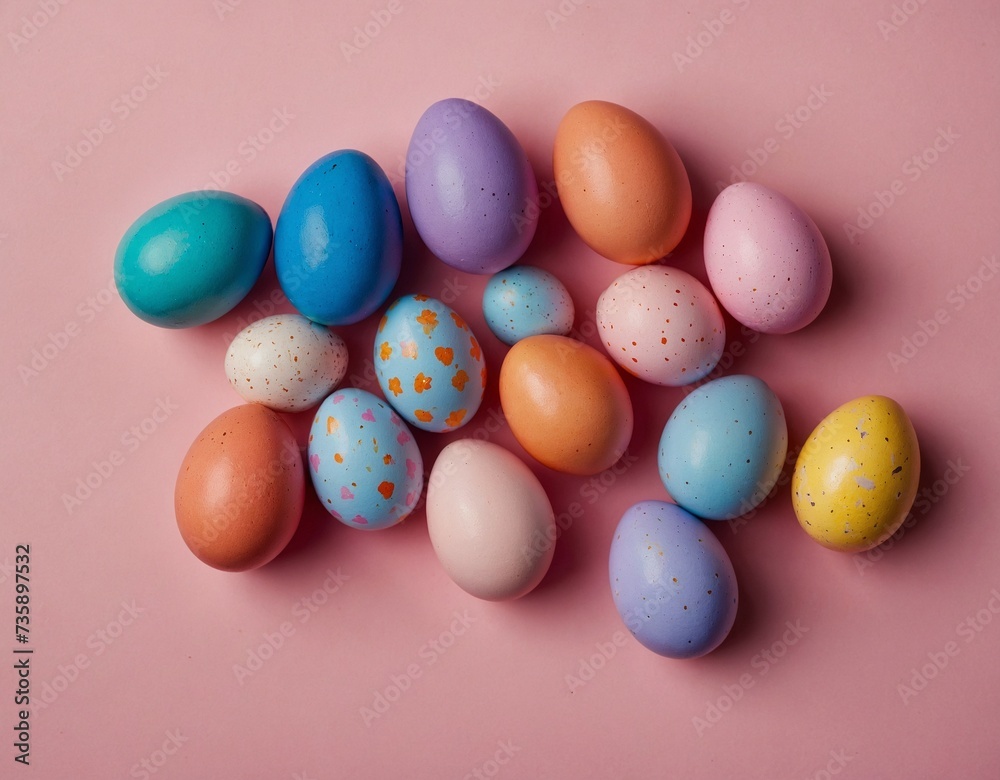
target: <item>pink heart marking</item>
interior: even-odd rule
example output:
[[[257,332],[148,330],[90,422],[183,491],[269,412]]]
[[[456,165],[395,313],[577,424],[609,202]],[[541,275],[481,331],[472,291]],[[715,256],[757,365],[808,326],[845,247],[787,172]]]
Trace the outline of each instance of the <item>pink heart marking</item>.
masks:
[[[397,442],[402,445],[410,441],[410,435],[405,431],[400,431],[397,437]]]
[[[352,520],[353,522],[358,524],[367,525],[368,523],[367,519],[366,519],[360,515],[356,515]]]
[[[406,499],[406,505],[411,506],[415,503],[420,493],[414,491],[407,494]]]
[[[371,422],[375,422],[375,418],[372,409],[369,408],[361,415],[362,419]]]
[[[315,453],[309,456],[309,461],[314,471],[318,472],[320,463],[320,456]]]
[[[335,395],[333,398],[332,403],[335,405],[340,403],[344,400],[344,396],[342,395]]]
[[[410,459],[406,460],[407,477],[412,478],[416,476],[417,470],[417,463]]]
[[[345,486],[341,488],[341,499],[348,500],[354,499],[354,495],[349,489]]]

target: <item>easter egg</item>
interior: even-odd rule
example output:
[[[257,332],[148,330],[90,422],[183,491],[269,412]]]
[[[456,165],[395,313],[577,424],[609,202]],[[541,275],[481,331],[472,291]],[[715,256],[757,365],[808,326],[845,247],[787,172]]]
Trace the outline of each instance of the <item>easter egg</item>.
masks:
[[[705,262],[711,286],[723,307],[738,321],[756,331],[772,334],[785,334],[801,329],[813,321],[824,307],[831,291],[832,269],[830,253],[823,237],[813,220],[787,197],[761,184],[741,181],[728,187],[718,195],[709,212],[704,237]]]
[[[227,352],[225,369],[231,385],[244,400],[263,404],[278,411],[297,412],[313,407],[329,394],[342,379],[346,371],[348,358],[346,345],[341,337],[327,328],[295,313],[269,316],[251,323],[234,338]]]
[[[451,579],[465,591],[478,598],[494,601],[519,598],[532,590],[541,582],[552,560],[556,533],[553,509],[542,485],[523,461],[499,445],[475,439],[462,439],[446,446],[439,455],[429,476],[426,508],[428,532],[437,557]]]
[[[734,375],[715,379],[696,389],[675,408],[664,428],[659,445],[658,467],[661,479],[673,499],[686,510],[700,517],[715,520],[731,519],[749,512],[761,503],[778,481],[787,453],[787,430],[785,416],[779,399],[763,381],[753,376]]]
[[[188,548],[205,564],[224,571],[244,571],[262,566],[278,555],[290,541],[300,521],[305,499],[305,478],[298,445],[291,431],[279,415],[259,404],[246,404],[226,411],[205,427],[184,457],[175,485],[175,512],[179,531]]]
[[[387,177],[374,160],[360,151],[340,150],[324,156],[311,165],[292,186],[280,213],[275,230],[274,257],[279,283],[291,303],[307,318],[325,325],[343,325],[355,323],[370,315],[384,303],[398,278],[401,264],[403,235],[399,206]]]
[[[553,335],[538,335],[521,340],[510,349],[501,367],[499,389],[502,409],[516,439],[529,454],[544,465],[555,470],[575,475],[594,475],[614,465],[624,454],[631,438],[633,427],[633,409],[627,389],[612,363],[596,349],[568,337]]]
[[[385,401],[363,390],[344,387],[330,395],[318,409],[311,427],[308,446],[309,469],[313,485],[322,504],[329,514],[347,526],[363,530],[380,530],[397,524],[412,512],[423,489],[423,463],[417,444],[404,422]]]
[[[718,647],[728,635],[734,623],[738,606],[738,589],[735,573],[726,551],[705,524],[679,506],[661,501],[640,501],[625,511],[614,533],[609,558],[609,576],[614,603],[627,628],[642,645],[660,655],[677,659],[693,658],[705,655]]]
[[[484,317],[489,328],[498,339],[509,345],[529,336],[544,334],[566,335],[572,330],[574,316],[574,304],[565,286],[551,273],[535,267],[519,265],[500,272],[491,277],[484,290],[483,297]]]
[[[830,549],[847,552],[864,551],[884,542],[902,525],[915,499],[920,475],[920,453],[915,431],[905,412],[897,402],[887,397],[872,395],[855,399],[837,408],[821,421],[805,442],[796,462],[791,485],[793,508],[801,526],[815,541]]]
[[[702,379],[715,368],[725,349],[725,323],[716,301],[704,285],[691,275],[679,269],[656,265],[633,269],[614,280],[598,299],[596,315],[603,345],[615,362],[632,375],[651,383],[670,386],[686,385]]]
[[[462,317],[440,301],[423,295],[410,295],[398,299],[390,306],[379,325],[374,344],[374,361],[377,378],[383,393],[395,410],[414,426],[426,431],[439,432],[455,430],[469,422],[480,406],[486,384],[486,367],[480,344]]]
[[[424,112],[415,128],[407,150],[405,182],[407,202],[416,230],[431,252],[448,265],[470,273],[489,274],[510,266],[524,253],[534,235],[539,214],[537,184],[527,156],[512,132],[491,112],[468,100],[450,98],[435,103]]]
[[[656,128],[641,116],[622,106],[602,101],[587,101],[574,106],[564,116],[557,129],[553,156],[554,176],[561,204],[570,223],[585,243],[602,256],[621,263],[640,265],[650,263],[665,256],[678,245],[688,226],[692,208],[692,195],[688,177],[678,153]]]
[[[165,328],[186,328],[208,323],[227,313],[245,298],[260,276],[271,248],[272,230],[269,217],[258,204],[234,194],[217,191],[202,191],[183,194],[161,202],[143,213],[128,229],[119,243],[114,262],[115,284],[124,302],[133,313],[146,322]]]

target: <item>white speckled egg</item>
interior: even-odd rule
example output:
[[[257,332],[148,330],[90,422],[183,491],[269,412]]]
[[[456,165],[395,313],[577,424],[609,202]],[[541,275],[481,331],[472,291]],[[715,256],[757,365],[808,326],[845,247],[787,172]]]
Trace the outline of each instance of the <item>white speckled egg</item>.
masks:
[[[624,369],[638,378],[658,385],[677,386],[691,384],[709,374],[719,361],[725,347],[725,325],[719,306],[707,288],[691,275],[678,269],[657,265],[635,268],[619,277],[601,294],[597,304],[596,314],[603,344],[612,358]]]
[[[532,266],[515,266],[495,274],[489,281],[484,291],[483,300],[484,315],[488,326],[495,336],[509,346],[529,336],[546,334],[567,335],[572,328],[575,314],[573,302],[564,284],[549,272]]]
[[[480,406],[486,383],[486,367],[480,344],[462,317],[440,301],[424,295],[408,295],[400,298],[389,307],[379,326],[374,345],[374,360],[377,378],[385,398],[404,419],[422,430],[440,432],[455,430],[469,422]]]
[[[298,314],[282,314],[268,317],[250,324],[234,338],[227,352],[225,368],[229,381],[242,398],[248,402],[262,404],[277,411],[296,412],[311,408],[328,395],[344,377],[348,361],[347,349],[342,337]]]
[[[711,207],[705,228],[704,247],[706,267],[711,285],[721,304],[739,322],[762,333],[783,334],[798,330],[814,320],[826,304],[832,286],[832,267],[830,253],[821,233],[810,217],[785,196],[760,184],[741,182],[730,186],[721,192]]]

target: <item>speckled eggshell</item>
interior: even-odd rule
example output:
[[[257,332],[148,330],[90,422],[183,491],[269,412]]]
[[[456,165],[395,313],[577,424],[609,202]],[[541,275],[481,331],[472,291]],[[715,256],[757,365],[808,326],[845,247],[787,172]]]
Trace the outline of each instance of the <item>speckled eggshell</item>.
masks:
[[[748,327],[763,333],[786,334],[803,328],[816,318],[827,302],[832,284],[832,262],[826,242],[812,219],[787,197],[761,184],[741,181],[724,189],[712,205],[706,223],[704,245],[706,267],[711,285],[722,306],[737,320]]]
[[[440,301],[423,295],[411,295],[400,298],[391,305],[380,323],[374,345],[374,361],[378,380],[383,393],[399,414],[416,427],[431,432],[452,431],[468,423],[480,406],[486,384],[486,367],[480,344],[462,317]]]
[[[563,209],[570,223],[585,243],[601,255],[617,262],[636,265],[647,264],[665,256],[679,244],[688,226],[692,208],[692,194],[689,180],[682,161],[674,148],[653,125],[640,115],[622,106],[603,101],[587,101],[572,107],[561,120],[556,133],[553,156],[554,176]]]
[[[725,346],[725,324],[717,303],[706,287],[694,277],[679,269],[656,265],[634,269],[618,277],[599,297],[596,314],[603,344],[611,357],[630,374],[651,383],[670,386],[688,385],[711,373],[721,357]]]
[[[626,626],[639,642],[657,654],[676,659],[695,658],[709,653],[722,643],[732,628],[738,608],[738,589],[735,573],[726,551],[705,524],[677,505],[659,501],[642,501],[629,508],[621,518],[612,541],[609,564],[610,583],[615,604]]]
[[[787,454],[787,426],[781,402],[765,382],[753,376],[733,375],[712,380],[695,390],[675,408],[664,428],[659,445],[658,469],[662,480],[673,500],[698,517],[716,520],[731,519],[747,513],[760,504],[776,484]]]
[[[344,388],[331,394],[319,408],[311,426],[308,448],[309,470],[315,490],[324,508],[335,518],[349,527],[365,530],[379,530],[398,524],[414,509],[423,488],[423,463],[417,444],[404,422],[387,403],[366,391],[353,388]]]
[[[542,485],[524,462],[498,444],[474,439],[464,439],[450,443],[441,451],[430,474],[426,507],[428,532],[437,557],[452,580],[465,591],[478,598],[493,601],[515,599],[527,594],[541,582],[552,560],[556,533],[553,509]]]
[[[296,313],[270,316],[250,324],[234,338],[227,352],[225,369],[231,384],[244,400],[263,404],[278,411],[297,412],[313,407],[329,394],[344,377],[348,361],[347,349],[342,337]]]
[[[262,566],[279,554],[292,538],[301,518],[305,496],[305,477],[298,445],[292,432],[277,413],[259,404],[246,404],[228,410],[209,423],[191,446],[182,463],[175,486],[175,513],[180,534],[191,551],[205,564],[224,571],[244,571]]]
[[[468,100],[450,98],[435,103],[426,110],[416,125],[407,151],[405,185],[408,204],[415,228],[428,248],[446,264],[470,273],[491,274],[511,265],[524,253],[534,234],[539,216],[537,183],[525,152],[511,131],[491,112]]]
[[[902,525],[915,499],[920,477],[920,453],[915,431],[905,412],[897,402],[887,397],[874,395],[858,398],[839,407],[822,420],[806,441],[797,459],[792,481],[792,504],[800,524],[809,536],[825,547],[844,552],[860,552],[874,547],[890,538]]]
[[[571,331],[575,314],[573,302],[565,285],[549,272],[532,266],[519,265],[500,272],[491,278],[484,289],[483,300],[484,317],[489,328],[498,339],[509,346],[528,336],[544,334],[566,335]]]
[[[502,410],[516,439],[532,457],[553,470],[576,475],[593,475],[613,466],[627,450],[633,430],[634,414],[627,388],[614,366],[600,351],[571,338],[554,335],[538,335],[521,340],[510,349],[501,367],[499,389]]]

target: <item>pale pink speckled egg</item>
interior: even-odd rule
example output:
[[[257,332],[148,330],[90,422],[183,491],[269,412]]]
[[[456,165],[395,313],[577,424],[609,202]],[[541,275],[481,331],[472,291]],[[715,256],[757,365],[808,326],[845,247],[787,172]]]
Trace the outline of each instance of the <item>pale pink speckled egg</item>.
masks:
[[[723,307],[737,320],[748,327],[763,333],[784,334],[799,330],[813,321],[826,304],[832,285],[832,265],[829,251],[821,233],[810,217],[785,196],[758,183],[742,182],[731,185],[721,192],[710,209],[704,236],[705,262],[711,286]]]
[[[658,265],[639,267],[620,276],[601,294],[597,304],[596,316],[603,344],[611,357],[625,370],[641,379],[658,385],[679,386],[696,382],[711,372],[719,361],[725,347],[725,326],[721,311],[710,291],[697,279],[682,270]]]

